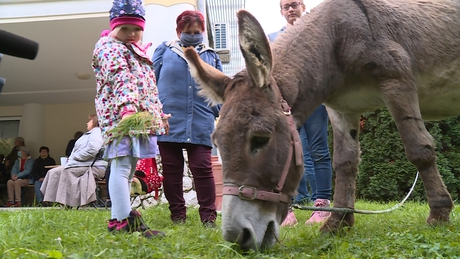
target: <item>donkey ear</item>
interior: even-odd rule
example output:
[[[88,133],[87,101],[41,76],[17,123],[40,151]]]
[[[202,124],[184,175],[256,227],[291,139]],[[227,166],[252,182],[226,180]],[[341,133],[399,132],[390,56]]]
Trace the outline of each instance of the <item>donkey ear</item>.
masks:
[[[244,57],[247,70],[254,86],[261,87],[267,86],[270,81],[270,75],[272,67],[272,55],[268,39],[256,18],[248,12],[244,10],[240,10],[237,14],[239,27],[239,42],[241,51]]]
[[[199,56],[194,48],[190,47],[185,49],[185,56],[189,66],[191,75],[194,78],[200,89],[199,94],[207,99],[212,105],[219,104],[223,103],[224,99],[225,85],[231,79],[220,71],[214,67],[204,62]]]

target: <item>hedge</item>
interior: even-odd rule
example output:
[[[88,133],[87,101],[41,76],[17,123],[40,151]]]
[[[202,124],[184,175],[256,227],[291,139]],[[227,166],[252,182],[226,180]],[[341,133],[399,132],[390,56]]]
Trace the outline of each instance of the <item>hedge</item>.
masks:
[[[361,160],[357,182],[357,198],[373,201],[393,201],[400,200],[406,195],[413,183],[417,170],[407,159],[404,150],[403,144],[394,121],[386,108],[364,114],[361,118],[360,142],[361,146]],[[453,199],[457,200],[460,194],[460,120],[460,116],[440,121],[425,122],[426,127],[435,140],[438,169]],[[410,199],[414,200],[426,201],[426,196],[420,177]],[[332,143],[332,131],[330,131],[330,143],[331,153],[333,152]]]

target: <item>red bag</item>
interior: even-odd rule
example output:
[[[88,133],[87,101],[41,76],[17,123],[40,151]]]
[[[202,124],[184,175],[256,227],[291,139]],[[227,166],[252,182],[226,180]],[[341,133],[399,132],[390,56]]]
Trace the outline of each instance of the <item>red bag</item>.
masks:
[[[139,159],[136,166],[135,177],[139,180],[142,186],[143,194],[152,193],[150,192],[155,191],[155,195],[154,197],[157,201],[158,197],[158,192],[162,185],[163,180],[163,176],[159,174],[155,158],[148,158],[144,159]]]

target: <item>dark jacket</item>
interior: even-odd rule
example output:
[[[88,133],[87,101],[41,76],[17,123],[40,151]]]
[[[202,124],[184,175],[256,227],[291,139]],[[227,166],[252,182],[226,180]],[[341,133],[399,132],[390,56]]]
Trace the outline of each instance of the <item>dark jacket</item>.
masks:
[[[68,142],[65,153],[68,158],[70,156],[75,144],[77,140],[78,139],[72,139]]]
[[[13,166],[15,162],[18,158],[17,152],[18,154],[19,148],[17,147],[13,147],[12,151],[7,156],[5,159],[5,161],[9,161],[10,162],[8,167],[7,168],[6,167],[7,171],[11,171]]]
[[[2,163],[0,161],[0,184],[6,184],[9,179],[10,179],[10,175],[8,174],[7,173],[6,166]]]
[[[56,165],[56,163],[54,159],[52,157],[48,156],[45,158],[38,157],[35,161],[31,174],[34,180],[35,181],[45,177],[47,172],[51,169],[47,168],[45,168],[45,166]]]

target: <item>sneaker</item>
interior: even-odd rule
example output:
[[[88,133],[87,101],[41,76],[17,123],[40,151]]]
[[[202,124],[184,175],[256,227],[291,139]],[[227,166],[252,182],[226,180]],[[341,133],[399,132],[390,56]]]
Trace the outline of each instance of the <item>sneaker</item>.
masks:
[[[142,218],[141,214],[137,211],[133,210],[134,211],[131,211],[128,217],[117,224],[115,230],[120,231],[124,231],[132,233],[133,232],[139,232],[143,233],[143,236],[147,238],[157,237],[161,237],[165,236],[165,233],[155,230],[151,230],[145,223]]]
[[[174,224],[176,224],[181,225],[186,224],[186,219],[184,218],[176,218],[172,220]]]
[[[9,202],[5,204],[4,207],[14,207],[14,204],[16,204],[12,201],[7,201]]]
[[[282,223],[281,225],[282,227],[287,226],[295,226],[298,222],[295,215],[293,210],[291,209],[290,208],[286,217]]]
[[[327,219],[331,214],[330,212],[324,211],[314,211],[311,216],[305,223],[307,225],[311,225],[317,223],[321,223]],[[330,205],[330,201],[326,199],[316,199],[314,203],[314,207],[329,207]]]
[[[202,223],[205,228],[216,228],[217,226],[215,222],[216,221],[203,221]]]
[[[108,222],[108,231],[110,232],[114,231],[117,227],[119,223],[116,219],[110,219]]]
[[[39,207],[48,207],[51,205],[47,202],[43,201],[41,202],[40,202],[36,205]]]

